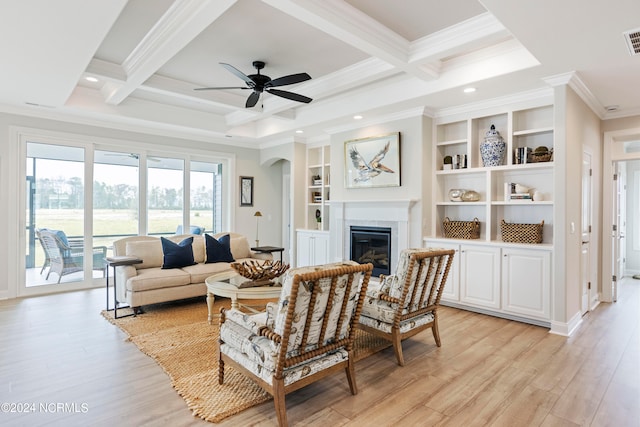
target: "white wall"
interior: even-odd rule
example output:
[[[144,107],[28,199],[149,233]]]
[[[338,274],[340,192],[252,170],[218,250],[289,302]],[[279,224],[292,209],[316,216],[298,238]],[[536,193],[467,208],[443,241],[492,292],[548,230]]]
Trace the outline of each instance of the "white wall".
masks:
[[[411,117],[373,125],[368,125],[358,129],[338,133],[331,136],[331,199],[335,201],[392,201],[415,200],[410,213],[410,227],[411,233],[409,245],[413,247],[422,247],[423,227],[423,221],[428,213],[424,209],[423,196],[429,193],[431,186],[431,164],[430,160],[431,146],[431,119],[419,114]],[[344,176],[345,166],[345,141],[388,134],[400,131],[400,152],[401,187],[365,188],[349,189],[345,188]],[[370,213],[375,219],[375,210]]]
[[[594,187],[592,246],[592,260],[599,263],[602,239],[600,226],[602,209],[601,194],[598,187],[601,180],[601,143],[602,137],[600,120],[570,86],[559,86],[554,89],[555,104],[554,113],[554,155],[555,169],[554,198],[560,202],[554,205],[554,249],[553,272],[554,277],[552,327],[555,322],[559,329],[566,326],[568,334],[579,323],[581,310],[581,287],[579,269],[581,262],[581,218],[582,154],[586,146],[593,152],[594,177],[593,182]]]

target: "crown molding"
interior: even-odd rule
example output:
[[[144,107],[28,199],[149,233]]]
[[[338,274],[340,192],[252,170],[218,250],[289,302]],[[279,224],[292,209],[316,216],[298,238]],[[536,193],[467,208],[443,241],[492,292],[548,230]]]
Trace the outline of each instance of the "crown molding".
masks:
[[[582,80],[577,72],[573,71],[564,73],[543,78],[543,80],[551,86],[556,87],[566,85],[573,89],[574,91],[587,105],[601,120],[604,119],[606,111],[597,99]]]
[[[344,125],[327,128],[324,130],[328,135],[332,135],[375,125],[409,118],[413,118],[425,115],[425,107],[418,107],[401,111],[374,117],[376,118],[355,121]]]
[[[175,125],[154,122],[147,126],[143,124],[138,120],[119,116],[110,116],[107,120],[104,115],[94,117],[90,114],[69,110],[61,111],[44,107],[23,107],[4,104],[0,106],[0,112],[34,118],[94,127],[99,128],[166,137],[229,146],[253,149],[258,149],[257,144],[250,139],[237,137],[227,138],[223,135],[215,132]]]
[[[506,96],[493,98],[485,101],[470,103],[454,107],[446,108],[436,111],[432,117],[436,119],[447,118],[451,116],[461,116],[478,113],[478,111],[490,109],[504,109],[506,105],[511,106],[515,104],[538,104],[540,105],[553,103],[553,89],[549,88],[542,88],[537,90],[527,91]]]

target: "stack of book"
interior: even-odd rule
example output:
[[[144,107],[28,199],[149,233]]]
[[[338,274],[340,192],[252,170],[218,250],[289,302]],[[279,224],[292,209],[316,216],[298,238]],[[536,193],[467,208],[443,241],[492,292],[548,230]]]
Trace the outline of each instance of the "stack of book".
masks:
[[[531,158],[530,158],[532,151],[532,149],[528,147],[520,147],[514,149],[514,153],[513,164],[524,164],[531,163]]]
[[[510,200],[532,200],[532,196],[528,193],[521,193],[523,194],[517,193],[515,193],[510,195]]]
[[[529,192],[521,193],[516,193],[516,183],[504,183],[504,201],[532,200],[532,196]]]

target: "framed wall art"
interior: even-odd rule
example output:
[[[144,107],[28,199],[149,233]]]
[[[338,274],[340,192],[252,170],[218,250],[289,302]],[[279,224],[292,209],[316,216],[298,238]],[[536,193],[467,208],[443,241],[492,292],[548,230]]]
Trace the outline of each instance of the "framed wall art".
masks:
[[[345,188],[357,188],[390,187],[401,185],[400,176],[400,132],[379,136],[345,141]]]
[[[253,206],[253,177],[240,176],[240,206]]]

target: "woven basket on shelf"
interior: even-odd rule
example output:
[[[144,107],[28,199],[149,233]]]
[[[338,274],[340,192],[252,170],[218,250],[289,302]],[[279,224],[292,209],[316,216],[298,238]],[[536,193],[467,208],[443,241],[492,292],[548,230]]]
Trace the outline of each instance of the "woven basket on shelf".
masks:
[[[503,218],[501,222],[501,228],[502,240],[503,242],[524,243],[542,243],[543,237],[543,229],[544,221],[538,224],[536,224],[506,223]]]
[[[534,152],[530,154],[530,158],[532,163],[544,162],[548,162],[551,161],[553,154],[553,150],[547,152],[539,153]]]
[[[480,223],[477,217],[472,221],[452,221],[446,216],[443,222],[443,234],[445,238],[468,239],[480,239]]]

